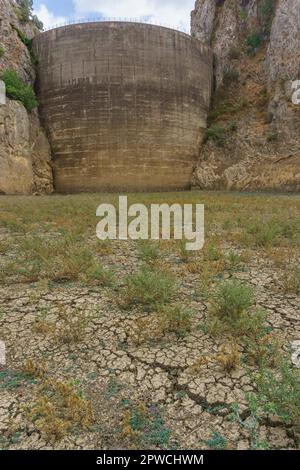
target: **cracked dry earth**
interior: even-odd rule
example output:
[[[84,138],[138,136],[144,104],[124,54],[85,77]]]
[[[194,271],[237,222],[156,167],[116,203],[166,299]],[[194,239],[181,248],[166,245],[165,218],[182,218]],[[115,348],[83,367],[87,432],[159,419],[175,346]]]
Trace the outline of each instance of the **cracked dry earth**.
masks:
[[[1,447],[11,449],[120,449],[140,447],[184,449],[212,448],[212,436],[221,436],[229,449],[248,449],[252,447],[251,420],[246,395],[256,389],[248,367],[243,361],[231,372],[226,371],[214,359],[224,342],[223,338],[209,336],[204,327],[210,306],[209,299],[201,294],[200,274],[189,268],[189,262],[182,261],[179,253],[165,242],[160,261],[176,278],[174,301],[178,300],[195,311],[191,331],[181,338],[170,332],[156,338],[151,335],[137,342],[135,333],[139,319],[150,319],[154,312],[146,311],[137,305],[125,311],[120,304],[124,285],[124,276],[137,270],[144,262],[139,258],[137,242],[111,242],[111,249],[101,255],[101,264],[115,270],[116,284],[112,286],[87,285],[84,281],[52,282],[41,280],[30,282],[4,279],[0,288],[0,339],[6,343],[7,364],[0,366],[0,429]],[[220,246],[225,254],[230,250],[248,251],[248,259],[235,270],[234,277],[253,285],[257,305],[269,313],[268,322],[281,340],[283,349],[287,351],[291,342],[300,339],[300,295],[285,292],[282,285],[285,272],[285,261],[269,258],[265,252],[240,247],[220,236]],[[92,405],[92,425],[87,428],[76,426],[58,438],[51,438],[44,434],[30,414],[40,395],[45,381],[69,383],[81,390],[82,396]],[[297,445],[292,428],[271,415],[257,424],[257,438],[273,449],[293,449]],[[136,410],[144,410],[146,405],[157,418],[157,440],[144,438],[137,441],[134,433],[126,432],[126,416]],[[74,316],[82,314],[90,319],[83,326],[84,332],[76,341],[59,341],[53,331],[61,322],[61,308]],[[14,239],[14,246],[9,253],[1,252],[1,265],[9,257],[13,258],[15,248],[26,234],[15,232],[5,223],[1,230],[1,243]],[[225,270],[211,281],[213,285],[234,275]],[[238,403],[240,411],[240,420],[232,420],[232,405]],[[43,373],[24,373],[29,362],[34,369],[41,369]],[[299,197],[291,201],[299,209]],[[202,262],[200,257],[193,259],[193,264]],[[198,365],[204,355],[207,359],[204,364]],[[12,208],[13,198],[6,199]],[[218,204],[209,199],[209,204]]]

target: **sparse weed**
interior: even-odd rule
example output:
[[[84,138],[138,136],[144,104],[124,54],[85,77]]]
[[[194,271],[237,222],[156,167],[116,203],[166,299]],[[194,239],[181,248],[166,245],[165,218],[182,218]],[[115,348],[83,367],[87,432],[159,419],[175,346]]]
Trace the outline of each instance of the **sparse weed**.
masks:
[[[230,251],[226,258],[225,262],[226,264],[226,268],[229,272],[233,272],[239,270],[241,266],[242,262],[241,256],[235,252],[234,251]]]
[[[58,343],[67,343],[67,344],[80,342],[85,338],[86,330],[92,318],[92,314],[79,309],[69,309],[60,303],[58,310],[56,321],[48,320],[47,316],[42,316],[42,318],[38,319],[33,326],[33,332],[54,338]]]
[[[230,416],[231,420],[236,422],[249,434],[250,440],[250,448],[253,450],[268,450],[270,445],[265,441],[261,441],[259,437],[259,429],[260,425],[261,413],[259,408],[258,401],[254,395],[255,394],[248,394],[247,398],[250,416],[244,419],[241,415],[240,407],[238,403],[233,403],[231,406],[232,412]]]
[[[125,277],[125,287],[122,293],[123,297],[121,303],[125,308],[134,305],[142,305],[146,308],[153,308],[154,306],[166,304],[170,301],[174,292],[174,288],[175,286],[173,277],[172,277],[166,273],[161,273],[151,269],[148,267],[144,267],[136,274]]]
[[[228,281],[220,285],[213,300],[213,306],[214,313],[221,321],[232,323],[239,319],[243,314],[246,311],[253,306],[255,300],[253,290],[251,287],[236,281]]]
[[[236,369],[241,363],[241,355],[238,348],[237,344],[232,341],[228,344],[222,346],[219,353],[216,358],[218,363],[219,363],[226,372],[230,372]]]
[[[171,332],[175,333],[179,337],[183,337],[192,330],[192,320],[195,314],[195,312],[187,308],[180,304],[174,305],[169,305],[162,308],[159,312],[159,316],[161,320],[162,324],[162,329],[166,332]]]
[[[241,323],[241,330],[243,334],[241,338],[241,342],[245,348],[247,355],[247,360],[250,365],[257,365],[261,367],[268,365],[271,366],[275,363],[280,352],[280,345],[278,340],[274,335],[270,327],[267,322],[267,313],[263,310],[258,310],[248,314]]]
[[[275,371],[268,368],[261,368],[255,376],[255,380],[257,385],[257,393],[255,397],[262,412],[278,416],[284,423],[292,425],[299,439],[300,437],[300,410],[299,406],[300,398],[300,371],[292,366],[285,358],[281,358]]]
[[[280,231],[281,233],[280,226],[274,222],[270,222],[265,224],[257,224],[249,228],[249,232],[254,238],[254,244],[259,247],[265,247],[273,245],[277,243],[280,236]]]
[[[59,342],[66,343],[76,343],[81,341],[85,338],[86,329],[91,320],[91,314],[89,314],[84,311],[77,309],[68,310],[65,306],[61,305],[59,309],[58,315],[59,321],[56,326],[56,330],[55,334],[56,338]]]
[[[160,448],[166,449],[169,443],[171,434],[170,429],[165,424],[161,413],[158,407],[154,405],[147,405],[142,402],[136,405],[129,403],[125,410],[122,422],[123,432],[122,431],[123,437],[127,438],[132,442],[134,446],[138,446],[138,448],[152,448],[157,446]]]
[[[141,241],[138,246],[138,255],[141,260],[150,264],[161,257],[161,253],[158,244],[153,242],[147,241]]]
[[[257,31],[253,31],[252,33],[248,35],[246,40],[247,46],[246,50],[247,54],[251,56],[255,56],[260,48],[263,44],[263,37],[261,33]]]
[[[231,66],[226,66],[223,73],[223,83],[228,86],[229,84],[238,82],[240,77],[239,71],[235,68]]]
[[[221,246],[219,246],[215,244],[210,244],[205,251],[204,255],[206,260],[211,261],[219,261],[223,259],[224,257],[224,255],[220,247]]]
[[[84,430],[90,429],[93,423],[93,413],[91,405],[75,388],[73,384],[69,384],[58,381],[45,381],[41,386],[39,390],[37,400],[32,406],[27,408],[27,418],[45,438],[48,442],[53,441],[59,441],[75,428],[80,428]]]
[[[193,375],[197,375],[199,373],[203,370],[203,368],[207,366],[209,362],[209,358],[207,356],[203,355],[202,355],[190,366],[189,366],[187,370],[189,374]]]
[[[209,141],[213,141],[216,145],[218,147],[224,147],[226,139],[226,128],[220,125],[214,125],[207,129],[206,128],[205,137],[205,142]]]
[[[83,274],[83,278],[85,282],[94,283],[103,286],[114,286],[115,284],[115,277],[114,272],[104,267],[100,264],[95,263],[89,268],[87,270],[85,274]]]
[[[280,246],[290,244],[297,244],[299,241],[300,230],[297,221],[293,221],[279,220],[274,218],[270,220],[251,223],[247,224],[246,229],[241,238],[240,241],[244,242],[245,244],[263,248],[268,248],[274,246]]]
[[[1,370],[0,368],[0,389],[2,388],[7,390],[12,391],[21,387],[25,384],[31,384],[35,382],[35,380],[33,377],[26,374],[21,371],[16,371],[11,369],[7,369]]]
[[[178,241],[178,249],[181,261],[185,263],[187,263],[195,256],[194,252],[186,249],[186,245],[187,241],[186,239],[183,239]]]
[[[46,372],[46,367],[44,362],[42,361],[38,363],[32,359],[28,359],[25,363],[22,368],[22,371],[25,375],[34,379],[42,378],[45,376]]]
[[[228,443],[226,438],[222,436],[219,432],[213,431],[211,437],[206,441],[203,442],[211,449],[216,450],[226,450],[228,447]]]
[[[295,269],[289,274],[285,275],[284,284],[285,293],[286,292],[291,293],[299,295],[300,293],[300,269]]]
[[[139,318],[135,321],[134,325],[130,326],[127,332],[128,336],[135,345],[140,345],[146,342],[156,341],[161,339],[165,335],[164,327],[163,323],[157,314],[152,314],[145,317]]]

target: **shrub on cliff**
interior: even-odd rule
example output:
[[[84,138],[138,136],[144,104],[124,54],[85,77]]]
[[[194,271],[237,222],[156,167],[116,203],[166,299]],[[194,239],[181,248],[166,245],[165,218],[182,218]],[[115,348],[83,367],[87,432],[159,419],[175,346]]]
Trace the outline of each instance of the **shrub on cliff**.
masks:
[[[2,78],[5,83],[6,87],[6,92],[7,96],[13,100],[16,100],[21,102],[29,112],[30,112],[39,105],[34,91],[32,86],[28,85],[21,80],[18,76],[15,70],[7,70],[3,73]]]
[[[275,10],[275,0],[263,0],[263,1],[260,6],[260,10],[262,25],[264,35],[267,36],[269,35],[271,29],[272,23],[273,18]]]
[[[225,143],[226,135],[226,130],[223,126],[219,125],[214,125],[207,129],[206,130],[204,138],[204,143],[208,142],[210,140],[214,142],[218,147],[224,147]]]
[[[17,0],[17,5],[19,5],[15,8],[15,12],[19,20],[23,23],[27,23],[31,21],[38,30],[43,30],[43,24],[38,18],[36,15],[33,15],[33,0]]]
[[[246,51],[248,55],[253,56],[255,55],[263,44],[263,37],[261,33],[259,32],[252,32],[251,34],[247,36],[246,43],[247,41],[247,47]]]
[[[28,22],[30,19],[31,14],[33,7],[33,0],[17,0],[17,2],[19,9],[19,19],[23,22]]]
[[[27,48],[29,52],[32,62],[32,63],[35,67],[38,63],[38,60],[34,53],[33,48],[33,44],[32,39],[28,38],[22,31],[17,28],[18,27],[13,26],[13,27],[17,33],[19,38],[22,42]]]

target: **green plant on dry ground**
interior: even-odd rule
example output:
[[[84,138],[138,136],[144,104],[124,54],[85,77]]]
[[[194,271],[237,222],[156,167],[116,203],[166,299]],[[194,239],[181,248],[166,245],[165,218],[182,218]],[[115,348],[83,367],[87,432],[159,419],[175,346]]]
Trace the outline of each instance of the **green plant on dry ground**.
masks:
[[[256,402],[257,409],[260,415],[272,415],[278,417],[284,424],[292,426],[294,431],[296,440],[300,443],[300,409],[299,405],[300,399],[300,372],[298,368],[293,367],[287,359],[279,356],[279,359],[274,369],[263,367],[253,376],[257,386],[257,392],[251,396],[252,400]]]
[[[33,325],[33,332],[42,335],[52,337],[56,342],[60,343],[73,344],[83,341],[86,335],[86,331],[95,313],[75,308],[70,309],[60,303],[55,321],[48,319],[48,311],[42,311],[40,316]]]
[[[158,244],[151,241],[148,241],[144,240],[139,242],[138,247],[138,256],[141,260],[150,264],[154,262],[159,259],[162,255]]]
[[[180,304],[176,304],[174,305],[168,305],[163,307],[159,312],[159,317],[161,321],[163,331],[166,332],[175,333],[179,337],[183,337],[187,334],[192,331],[192,321],[196,313],[191,309],[187,308]]]
[[[59,381],[46,380],[41,385],[38,391],[36,400],[32,405],[27,407],[26,413],[29,423],[32,423],[37,430],[42,434],[46,441],[56,441],[60,440],[70,432],[75,429],[87,430],[92,428],[93,422],[93,412],[90,402],[83,396],[82,392],[78,391],[73,384],[66,383]]]
[[[114,285],[114,275],[112,271],[102,266],[94,254],[91,248],[84,245],[82,237],[75,237],[71,234],[66,233],[50,240],[46,237],[38,236],[28,236],[21,242],[18,248],[18,253],[14,261],[8,261],[4,267],[2,273],[2,277],[14,277],[23,282],[35,282],[46,279],[56,282],[63,282],[75,280],[82,280],[87,284],[92,283],[107,286]]]
[[[285,291],[289,293],[300,294],[300,268],[295,268],[297,269],[294,269],[289,273],[285,275],[284,280],[284,285]]]
[[[122,425],[123,431],[122,433],[124,438],[128,438],[136,448],[149,448],[158,447],[164,449],[168,448],[171,432],[164,422],[163,416],[159,408],[155,405],[148,405],[142,402],[137,405],[129,402],[125,405],[125,409],[123,414]]]
[[[174,293],[175,285],[174,278],[170,274],[156,271],[147,266],[144,266],[135,274],[130,275],[125,277],[125,286],[121,292],[122,297],[121,302],[125,308],[136,305],[141,305],[147,309],[156,307],[156,306],[165,304],[171,301],[171,299]]]
[[[211,437],[207,440],[202,442],[210,449],[213,450],[227,450],[228,448],[228,443],[226,438],[221,434],[218,432],[214,431],[211,433]]]
[[[282,219],[273,218],[269,220],[249,222],[246,226],[246,230],[241,235],[240,241],[253,246],[261,247],[280,246],[289,244],[292,245],[297,245],[300,241],[300,233],[299,220],[295,219],[286,220]]]
[[[273,334],[271,329],[267,322],[267,314],[264,310],[254,308],[255,298],[253,288],[240,282],[235,280],[221,283],[217,291],[211,294],[211,308],[209,315],[207,327],[209,332],[213,335],[220,335],[233,336],[244,347],[247,359],[250,364],[256,364],[260,366],[266,364],[271,365],[274,361],[279,350],[279,343]]]

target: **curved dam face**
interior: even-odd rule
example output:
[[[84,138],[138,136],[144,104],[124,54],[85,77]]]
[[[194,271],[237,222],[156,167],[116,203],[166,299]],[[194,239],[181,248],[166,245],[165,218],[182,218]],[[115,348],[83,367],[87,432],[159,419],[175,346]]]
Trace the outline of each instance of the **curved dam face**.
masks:
[[[41,116],[49,136],[53,154],[55,186],[56,191],[66,193],[85,191],[148,191],[185,189],[189,187],[193,168],[197,161],[210,101],[212,69],[212,55],[210,49],[197,40],[183,33],[166,28],[144,24],[119,22],[96,22],[62,27],[37,35],[34,40],[34,47],[38,60],[38,92]]]

